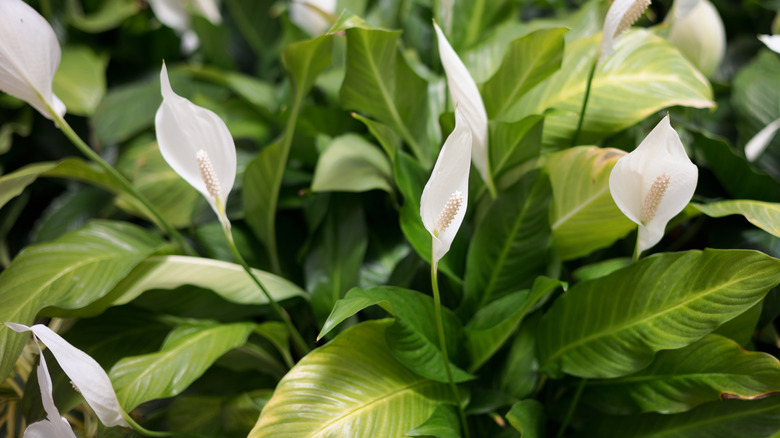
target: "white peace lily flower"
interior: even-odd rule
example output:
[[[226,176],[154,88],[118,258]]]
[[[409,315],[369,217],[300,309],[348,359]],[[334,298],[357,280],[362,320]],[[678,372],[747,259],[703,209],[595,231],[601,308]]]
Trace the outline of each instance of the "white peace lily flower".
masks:
[[[614,46],[621,34],[629,28],[644,12],[650,4],[652,0],[614,0],[607,13],[604,24],[602,34],[602,38],[599,50],[599,64],[614,52]]]
[[[707,0],[698,0],[693,7],[684,14],[680,14],[672,23],[668,39],[689,60],[706,76],[711,76],[716,70],[725,56],[726,44],[726,36],[723,22],[716,8]],[[691,5],[687,4],[679,7],[687,8]]]
[[[337,0],[293,0],[289,12],[290,21],[298,27],[305,31],[312,36],[317,36],[322,34],[328,30],[331,26],[330,21],[323,14],[334,15],[336,11]]]
[[[434,267],[448,251],[465,215],[468,201],[468,179],[470,167],[471,155],[472,134],[467,122],[458,107],[455,112],[456,126],[442,147],[430,178],[424,188],[421,199],[420,214],[424,225],[433,238],[433,251],[432,256]]]
[[[235,145],[231,135],[222,119],[212,111],[198,106],[178,95],[172,90],[164,63],[160,75],[163,101],[155,116],[156,135],[160,150],[167,163],[183,178],[206,198],[227,230],[231,227],[225,211],[225,203],[234,183],[237,165]]]
[[[61,58],[61,49],[53,29],[42,16],[22,0],[1,0],[0,5],[0,90],[25,101],[47,118],[52,119],[51,110],[63,117],[66,111],[65,105],[52,91],[52,83]]]
[[[688,157],[676,131],[670,125],[669,117],[667,115],[647,136],[634,151],[619,159],[610,174],[609,183],[610,192],[619,209],[631,220],[639,225],[636,256],[658,243],[663,236],[666,224],[686,206],[691,199],[697,184],[698,170]]]
[[[76,438],[69,424],[65,418],[61,416],[53,401],[53,387],[46,363],[45,358],[38,344],[40,356],[37,372],[38,381],[41,393],[42,404],[47,415],[47,418],[32,424],[27,427],[24,433],[24,438]]]
[[[780,35],[758,35],[758,39],[762,41],[769,49],[777,53],[780,53]]]
[[[466,67],[451,46],[439,26],[434,22],[434,27],[438,37],[438,45],[441,61],[446,74],[452,103],[461,111],[472,131],[472,161],[489,188],[493,191],[488,158],[488,119],[485,107],[477,86]]]
[[[221,24],[222,18],[219,9],[218,0],[147,0],[155,16],[161,23],[177,32],[182,39],[182,48],[184,52],[189,53],[195,50],[199,45],[199,39],[195,33],[191,28],[191,11],[208,19],[212,24],[217,25]]]
[[[761,130],[752,138],[746,143],[744,150],[747,160],[752,162],[756,160],[765,150],[774,137],[778,129],[780,129],[780,119],[777,119],[766,126]]]
[[[673,13],[669,16],[674,18],[674,20],[680,20],[686,17],[698,4],[700,0],[675,0],[673,7]]]
[[[45,344],[54,356],[62,369],[71,380],[103,424],[107,426],[119,426],[130,427],[123,417],[121,408],[109,378],[105,371],[93,358],[70,344],[64,339],[46,326],[38,324],[31,327],[20,324],[6,322],[6,326],[20,333],[30,331],[39,340]],[[52,403],[47,407],[48,402],[44,396],[44,404],[52,426],[39,426],[59,429],[59,425],[55,423],[59,417]],[[41,387],[42,393],[46,390],[51,392],[50,380],[48,380],[49,388]],[[41,365],[45,366],[43,355],[41,355]],[[43,371],[47,376],[49,372]],[[39,378],[41,372],[39,368]]]

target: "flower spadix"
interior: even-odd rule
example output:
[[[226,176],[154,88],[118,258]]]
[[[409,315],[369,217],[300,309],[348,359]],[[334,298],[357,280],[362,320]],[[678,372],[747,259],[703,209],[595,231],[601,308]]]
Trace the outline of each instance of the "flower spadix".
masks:
[[[69,343],[59,335],[44,325],[34,325],[30,327],[25,325],[7,322],[5,325],[17,332],[32,332],[35,338],[47,346],[65,373],[71,380],[73,386],[77,388],[103,424],[107,426],[130,426],[123,417],[121,408],[109,378],[105,371],[93,358]],[[55,424],[49,427],[58,428],[56,408],[50,412],[54,405],[47,406],[46,396],[44,396],[44,406],[49,417],[49,421]],[[47,371],[41,371],[39,367],[39,377],[42,372],[46,373],[48,389],[41,384],[42,393],[46,391],[51,394],[50,381]],[[45,360],[41,354],[40,364],[45,368]]]
[[[155,125],[158,144],[163,157],[174,170],[191,185],[203,194],[226,228],[230,227],[225,210],[225,203],[234,183],[237,163],[235,145],[231,135],[222,119],[212,111],[198,106],[178,95],[172,90],[164,63],[160,76],[163,101],[156,114]]]
[[[696,187],[698,176],[698,170],[688,157],[677,133],[671,126],[668,115],[653,129],[634,151],[618,160],[611,172],[609,180],[610,192],[619,209],[631,220],[639,225],[636,254],[638,255],[659,242],[663,236],[666,224],[686,206],[691,199]]]
[[[607,13],[604,24],[602,34],[602,38],[599,50],[599,64],[607,57],[614,53],[614,46],[618,39],[644,12],[650,4],[652,0],[614,0]]]
[[[452,103],[462,112],[472,131],[472,160],[480,175],[490,188],[492,184],[488,156],[488,119],[485,107],[477,86],[466,67],[449,43],[446,37],[439,26],[434,22],[434,28],[437,34],[440,58],[447,77],[448,86]]]
[[[52,111],[61,116],[66,112],[65,104],[52,92],[52,83],[61,58],[61,49],[55,33],[47,21],[31,7],[21,0],[1,0],[0,5],[0,90],[25,101],[47,118],[52,119]]]
[[[472,133],[460,109],[456,107],[455,116],[456,123],[454,129],[445,142],[441,149],[430,178],[423,189],[420,212],[423,224],[432,236],[433,246],[432,256],[434,265],[447,253],[458,230],[463,220],[467,206],[468,194],[468,180],[471,158]]]
[[[313,37],[322,34],[330,28],[331,24],[326,17],[335,13],[337,4],[337,0],[293,0],[290,6],[289,13],[290,21]]]

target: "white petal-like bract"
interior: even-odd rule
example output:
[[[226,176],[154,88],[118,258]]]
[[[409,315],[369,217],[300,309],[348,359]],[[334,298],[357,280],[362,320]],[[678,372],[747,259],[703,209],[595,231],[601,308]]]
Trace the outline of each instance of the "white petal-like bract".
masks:
[[[766,126],[757,133],[747,142],[744,148],[745,155],[748,161],[755,161],[765,150],[774,137],[778,129],[780,129],[780,119],[777,119]]]
[[[652,0],[614,0],[606,15],[602,33],[602,38],[599,50],[599,63],[607,57],[614,53],[614,46],[617,40],[623,32],[629,28],[641,15],[650,4]]]
[[[758,35],[758,39],[764,43],[769,49],[777,53],[780,53],[780,35]]]
[[[337,0],[293,0],[290,6],[289,13],[290,21],[298,27],[305,31],[311,36],[317,36],[322,34],[330,28],[331,24],[322,13],[332,15],[336,13]]]
[[[77,438],[72,430],[70,425],[65,418],[61,416],[54,403],[51,378],[49,373],[44,355],[38,346],[40,354],[37,374],[41,395],[42,404],[47,415],[46,419],[37,422],[29,425],[24,432],[24,438]]]
[[[671,126],[667,115],[647,136],[634,151],[619,159],[612,170],[609,179],[610,192],[619,209],[631,220],[639,225],[637,245],[637,255],[658,243],[663,236],[666,224],[686,206],[691,199],[697,185],[698,169],[690,160],[676,132]]]
[[[59,335],[46,326],[38,324],[31,327],[20,324],[6,322],[6,326],[18,332],[24,332],[31,331],[51,352],[62,369],[79,391],[103,424],[107,426],[129,426],[123,417],[121,408],[109,377],[100,365],[90,356],[69,343]]]
[[[38,12],[21,0],[0,0],[0,90],[25,101],[47,118],[52,118],[49,108],[61,116],[66,112],[65,104],[52,93],[52,83],[61,59],[61,49],[56,36],[51,26]]]
[[[191,185],[203,194],[222,221],[227,226],[224,205],[235,181],[237,161],[235,145],[232,137],[223,120],[214,112],[196,105],[177,94],[172,90],[165,65],[163,65],[160,76],[163,101],[156,114],[155,125],[158,144],[163,157],[174,170]],[[211,166],[211,172],[204,176],[203,169],[204,155]]]
[[[726,46],[726,36],[723,22],[716,8],[707,0],[699,0],[692,9],[680,18],[676,18],[672,24],[668,38],[671,43],[706,76],[712,76],[725,56]]]
[[[221,24],[222,18],[219,9],[219,4],[217,0],[147,0],[155,16],[161,23],[175,31],[179,34],[182,40],[182,48],[185,53],[189,53],[195,50],[199,45],[199,40],[197,36],[191,28],[191,12],[201,15],[215,25]]]
[[[433,238],[433,263],[436,264],[448,251],[465,215],[468,201],[468,179],[471,162],[471,153],[472,135],[471,130],[460,109],[456,109],[455,114],[456,125],[454,129],[445,142],[441,149],[430,178],[426,184],[422,193],[420,211],[422,222]],[[457,208],[453,210],[444,208],[452,205],[456,199]],[[443,218],[447,226],[441,227]]]
[[[477,86],[466,67],[449,43],[439,26],[434,22],[434,27],[438,37],[438,47],[440,56],[446,75],[452,103],[461,111],[472,131],[472,160],[480,175],[487,184],[492,184],[488,156],[488,119],[485,107]]]

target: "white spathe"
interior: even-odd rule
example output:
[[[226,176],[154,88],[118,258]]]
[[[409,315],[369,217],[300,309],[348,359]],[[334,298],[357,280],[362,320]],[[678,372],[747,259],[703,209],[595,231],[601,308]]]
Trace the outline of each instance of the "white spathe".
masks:
[[[614,53],[614,47],[618,39],[641,15],[650,4],[652,0],[614,0],[607,13],[603,27],[601,43],[599,49],[599,63]]]
[[[199,40],[197,36],[191,28],[191,12],[197,13],[209,20],[212,24],[217,25],[221,24],[222,18],[219,9],[219,4],[218,0],[147,0],[155,16],[161,23],[177,32],[180,36],[182,40],[182,48],[184,52],[189,53],[195,50],[199,45]]]
[[[619,159],[612,170],[609,179],[609,186],[612,197],[619,208],[628,218],[639,225],[637,244],[637,255],[657,244],[664,235],[666,224],[690,202],[697,184],[698,169],[690,160],[676,132],[671,126],[668,116],[665,116],[634,151]]]
[[[780,53],[780,35],[758,35],[758,39],[764,43],[769,49],[777,53]]]
[[[746,144],[744,148],[745,155],[748,161],[753,162],[763,153],[774,137],[778,129],[780,129],[780,119],[777,119],[767,125],[751,138]]]
[[[446,37],[439,26],[434,22],[434,27],[438,37],[438,47],[441,61],[447,77],[448,86],[452,103],[461,111],[472,131],[472,161],[483,179],[488,185],[492,185],[488,155],[488,119],[485,107],[477,86],[466,67],[449,43]]]
[[[298,27],[306,32],[311,36],[317,36],[322,34],[330,28],[331,22],[322,14],[335,15],[337,4],[337,0],[293,0],[290,6],[289,13],[290,21]]]
[[[51,26],[38,12],[21,0],[0,0],[0,90],[25,101],[47,118],[52,119],[51,110],[63,117],[66,111],[65,105],[52,91],[52,83],[61,59],[61,49],[56,36]]]
[[[689,60],[706,76],[710,77],[716,70],[725,56],[726,44],[726,36],[724,24],[716,8],[707,0],[698,0],[690,10],[675,19],[672,23],[668,39]]]
[[[72,430],[70,425],[65,418],[61,416],[54,403],[53,396],[52,384],[44,356],[38,344],[39,353],[39,364],[37,370],[37,374],[43,407],[47,415],[46,419],[37,422],[29,425],[25,430],[23,438],[77,438]]]
[[[196,105],[175,93],[171,87],[165,64],[163,64],[160,77],[163,100],[155,116],[155,126],[157,139],[162,156],[173,169],[177,173],[204,196],[225,226],[230,227],[225,211],[225,204],[235,181],[237,164],[235,144],[231,135],[223,120],[214,112]],[[215,180],[210,185],[205,182],[198,156],[203,157],[204,152],[210,162]],[[214,194],[214,182],[218,187]]]
[[[121,408],[109,377],[100,365],[90,356],[69,343],[59,335],[46,326],[38,324],[31,327],[21,324],[6,322],[5,325],[17,332],[32,332],[37,339],[44,343],[54,356],[62,369],[77,388],[103,424],[107,426],[130,426],[123,417]],[[47,414],[52,415],[47,409]],[[43,364],[43,355],[41,360]]]
[[[424,225],[431,235],[433,240],[433,247],[432,257],[434,266],[447,253],[458,230],[464,218],[468,201],[468,180],[471,162],[471,155],[472,135],[471,130],[459,108],[455,110],[455,127],[442,147],[430,177],[424,188],[421,199],[420,214]],[[437,223],[445,207],[456,192],[460,192],[460,206],[448,222],[448,226],[442,230],[437,228]]]

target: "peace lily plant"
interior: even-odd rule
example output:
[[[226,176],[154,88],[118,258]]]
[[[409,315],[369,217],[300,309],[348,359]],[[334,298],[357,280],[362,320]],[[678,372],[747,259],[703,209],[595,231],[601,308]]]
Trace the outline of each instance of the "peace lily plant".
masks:
[[[639,438],[648,436],[770,438],[780,430],[780,291],[780,154],[775,137],[780,123],[780,61],[771,38],[780,20],[766,2],[710,0],[649,0],[527,1],[230,0],[68,1],[0,0],[0,436],[32,438],[134,436],[218,438],[412,437]]]

